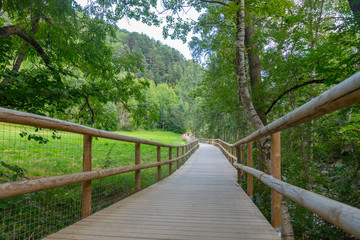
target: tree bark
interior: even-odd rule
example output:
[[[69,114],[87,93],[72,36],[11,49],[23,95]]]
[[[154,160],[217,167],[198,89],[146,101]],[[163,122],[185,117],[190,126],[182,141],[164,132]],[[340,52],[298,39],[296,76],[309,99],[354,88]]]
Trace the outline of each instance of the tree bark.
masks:
[[[245,27],[245,17],[244,0],[237,0],[240,9],[237,11],[236,22],[237,31],[236,36],[236,52],[235,67],[239,90],[238,93],[239,100],[242,104],[248,120],[255,130],[262,128],[266,122],[265,110],[258,108],[258,111],[263,114],[264,122],[261,118],[255,108],[251,99],[246,81],[245,66],[245,33],[248,33],[247,43],[250,48],[248,52],[250,72],[250,81],[253,85],[252,87],[253,91],[256,91],[257,84],[261,83],[260,59],[257,50],[257,46],[252,41],[254,36],[252,28],[250,24],[246,32]],[[271,174],[270,149],[270,136],[269,136],[259,139],[261,153],[265,166]],[[288,240],[293,239],[293,233],[289,213],[286,206],[282,211],[284,222],[282,230],[283,232],[283,238]]]
[[[285,240],[292,240],[294,239],[294,235],[292,226],[291,221],[291,217],[289,212],[287,203],[285,197],[282,197],[281,205],[282,215],[282,239]]]
[[[239,99],[243,106],[248,120],[251,124],[255,130],[263,127],[264,126],[255,109],[250,96],[248,87],[246,82],[245,67],[245,40],[244,42],[245,36],[245,17],[244,4],[244,0],[236,0],[240,8],[237,13],[237,19],[236,48],[236,52],[235,67],[238,84],[239,89],[238,94]]]
[[[245,43],[247,51],[249,67],[250,82],[252,95],[252,99],[255,104],[255,109],[261,120],[263,125],[267,125],[267,121],[265,112],[264,97],[260,96],[258,87],[261,82],[261,71],[260,60],[257,43],[253,40],[255,36],[252,24],[252,17],[250,13],[246,13],[246,18],[248,21],[247,25],[245,29]]]

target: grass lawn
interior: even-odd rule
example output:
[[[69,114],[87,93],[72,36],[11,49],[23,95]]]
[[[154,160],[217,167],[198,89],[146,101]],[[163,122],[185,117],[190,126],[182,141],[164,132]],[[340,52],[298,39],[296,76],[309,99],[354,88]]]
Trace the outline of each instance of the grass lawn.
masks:
[[[82,171],[82,152],[83,144],[82,135],[59,131],[55,132],[44,129],[39,129],[19,125],[0,123],[0,160],[8,164],[14,164],[26,170],[26,176],[31,179],[35,178],[75,173]],[[122,166],[134,165],[135,145],[136,144],[100,138],[93,138],[92,152],[93,170],[97,170]],[[136,131],[132,132],[116,132],[120,134],[154,141],[168,144],[177,145],[185,144],[180,135],[171,132],[161,131]],[[152,146],[141,144],[141,159],[142,163],[156,162],[156,146]],[[168,159],[169,152],[168,148],[161,148],[162,161]],[[12,175],[11,171],[0,167],[0,171],[6,172],[6,175]],[[1,179],[4,181],[9,181],[9,179]],[[175,156],[175,150],[173,150],[173,156]]]

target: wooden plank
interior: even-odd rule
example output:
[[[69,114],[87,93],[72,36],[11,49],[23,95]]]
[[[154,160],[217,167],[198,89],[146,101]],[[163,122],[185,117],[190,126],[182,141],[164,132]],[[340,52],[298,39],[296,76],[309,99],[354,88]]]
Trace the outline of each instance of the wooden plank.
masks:
[[[88,217],[91,213],[91,180],[86,181],[82,182],[82,216],[83,218]],[[83,140],[83,172],[91,171],[92,169],[92,160],[91,156],[92,150],[92,137],[88,135],[84,135]]]
[[[277,179],[281,179],[281,151],[280,136],[280,132],[272,134],[271,139],[271,168],[272,176]],[[281,194],[272,189],[271,190],[271,222],[274,228],[278,230],[280,233],[281,225]]]
[[[77,223],[50,236],[46,239],[97,239],[119,239],[235,239],[280,239],[280,237],[246,194],[236,183],[236,171],[218,148],[207,144],[201,144],[195,155],[189,159],[187,163],[169,177],[117,203],[82,220]]]

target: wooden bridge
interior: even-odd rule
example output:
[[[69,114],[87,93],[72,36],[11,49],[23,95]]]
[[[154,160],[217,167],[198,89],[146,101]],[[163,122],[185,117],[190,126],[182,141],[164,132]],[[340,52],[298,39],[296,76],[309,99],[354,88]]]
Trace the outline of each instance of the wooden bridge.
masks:
[[[200,148],[192,156],[181,168],[172,175],[164,180],[72,225],[46,238],[47,239],[280,239],[279,235],[271,226],[251,200],[236,182],[236,171],[218,148],[207,144],[201,144]]]
[[[198,139],[185,145],[171,145],[130,137],[41,116],[0,108],[0,122],[64,131],[83,135],[83,172],[73,174],[0,184],[0,199],[7,198],[78,183],[82,183],[82,220],[47,237],[47,239],[279,239],[278,232],[281,228],[281,196],[288,198],[356,237],[360,238],[360,210],[281,181],[281,159],[280,132],[334,111],[360,102],[360,72],[359,72],[311,101],[235,143],[230,144],[218,139],[202,140],[210,144],[201,144],[198,150]],[[91,181],[128,172],[135,172],[135,189],[137,193],[103,210],[92,215],[91,194]],[[92,137],[135,143],[135,165],[92,171]],[[271,154],[272,176],[253,168],[252,159],[253,141],[271,135]],[[253,176],[271,188],[271,201],[272,219],[270,225],[251,200]],[[159,183],[141,191],[140,178],[142,169],[157,167]],[[140,145],[156,146],[157,157],[156,162],[141,164]],[[162,165],[169,165],[169,177],[161,181],[161,169]],[[247,176],[247,196],[237,183],[243,181]],[[168,159],[161,159],[161,148],[169,148]],[[173,162],[179,170],[172,174]],[[18,236],[3,239],[25,239]],[[245,160],[245,148],[248,154]]]

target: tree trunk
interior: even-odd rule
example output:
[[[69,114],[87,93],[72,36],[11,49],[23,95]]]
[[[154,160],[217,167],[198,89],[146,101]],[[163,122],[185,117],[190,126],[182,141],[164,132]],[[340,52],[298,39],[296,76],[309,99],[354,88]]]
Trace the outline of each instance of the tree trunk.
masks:
[[[261,120],[263,125],[267,125],[267,121],[265,111],[264,98],[260,94],[259,89],[259,85],[261,82],[261,74],[260,59],[258,50],[258,46],[254,40],[254,36],[255,38],[252,22],[252,18],[250,13],[246,13],[246,18],[248,21],[247,25],[245,29],[245,43],[247,51],[248,60],[249,66],[250,84],[251,86],[252,100],[255,104],[255,109]]]
[[[266,120],[264,112],[258,107],[258,111],[264,114],[263,116],[264,120],[263,122],[254,106],[250,96],[248,87],[246,82],[245,67],[245,17],[244,0],[236,0],[240,8],[237,13],[236,25],[237,29],[236,38],[236,52],[235,67],[239,90],[238,93],[239,101],[242,103],[247,119],[256,131],[257,130],[263,127]],[[249,54],[249,63],[252,86],[253,91],[256,91],[257,84],[261,82],[260,61],[256,44],[253,43],[253,31],[250,24],[247,29],[248,35],[247,41],[250,47]],[[259,139],[260,151],[263,161],[263,163],[271,174],[270,149],[270,136],[268,136],[263,138]],[[284,231],[283,235],[285,239],[293,239],[293,234],[289,212],[282,210],[284,222],[282,230]],[[287,210],[287,206],[283,209]]]
[[[359,26],[360,26],[360,0],[348,0],[349,4],[354,16],[356,21]]]
[[[285,197],[282,197],[281,205],[282,215],[282,239],[285,240],[292,240],[294,239],[294,235],[292,226],[291,221],[291,217],[289,212],[287,203]]]

